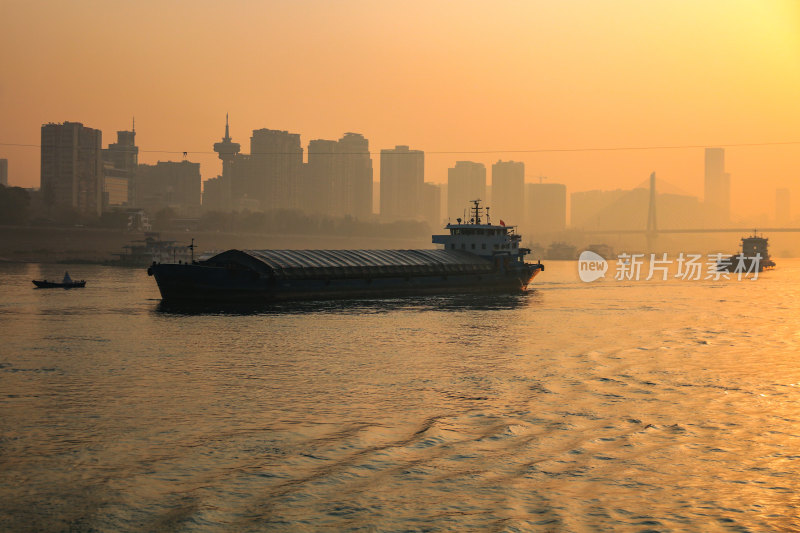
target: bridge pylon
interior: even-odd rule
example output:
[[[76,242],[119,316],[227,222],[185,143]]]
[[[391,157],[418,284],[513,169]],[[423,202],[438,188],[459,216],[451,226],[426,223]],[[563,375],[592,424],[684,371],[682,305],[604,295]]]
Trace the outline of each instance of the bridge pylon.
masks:
[[[656,211],[656,175],[653,171],[650,176],[650,187],[648,215],[646,229],[647,250],[652,252],[656,243],[658,233]]]

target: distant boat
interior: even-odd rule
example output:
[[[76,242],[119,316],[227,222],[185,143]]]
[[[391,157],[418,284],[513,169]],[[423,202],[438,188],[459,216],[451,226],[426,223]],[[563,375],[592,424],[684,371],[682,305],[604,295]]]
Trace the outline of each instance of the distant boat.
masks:
[[[116,254],[118,259],[109,263],[116,265],[134,267],[146,267],[154,262],[161,263],[189,263],[192,259],[192,255],[188,246],[175,244],[177,241],[161,240],[159,232],[146,232],[143,239],[134,241],[130,244],[124,246],[125,252]]]
[[[554,242],[548,247],[547,251],[546,258],[552,260],[572,260],[577,258],[577,248],[569,244],[562,242]]]
[[[66,289],[75,288],[83,288],[86,284],[85,280],[76,281],[72,280],[67,271],[65,272],[64,279],[60,282],[41,280],[31,280],[37,288],[62,288]]]
[[[717,263],[717,270],[736,273],[746,273],[756,269],[759,272],[775,268],[776,264],[771,258],[768,251],[768,238],[758,235],[755,229],[753,235],[741,238],[741,249],[740,253]]]
[[[615,258],[614,252],[612,247],[606,244],[603,243],[599,244],[591,244],[586,247],[586,249],[595,253],[607,260]]]

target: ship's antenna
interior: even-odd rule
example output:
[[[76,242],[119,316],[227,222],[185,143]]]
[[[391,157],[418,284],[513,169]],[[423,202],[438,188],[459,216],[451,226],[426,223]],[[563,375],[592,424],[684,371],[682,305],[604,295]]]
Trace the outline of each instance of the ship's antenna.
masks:
[[[490,219],[490,215],[489,213],[490,207],[487,206],[485,209],[486,209],[486,213],[487,225],[491,225]]]
[[[481,221],[480,216],[480,199],[477,199],[472,201],[474,205],[474,213],[475,211],[474,223],[479,225]]]
[[[194,258],[193,253],[195,248],[194,239],[193,237],[191,240],[191,244],[187,247],[190,249],[191,259],[191,263],[194,264]]]

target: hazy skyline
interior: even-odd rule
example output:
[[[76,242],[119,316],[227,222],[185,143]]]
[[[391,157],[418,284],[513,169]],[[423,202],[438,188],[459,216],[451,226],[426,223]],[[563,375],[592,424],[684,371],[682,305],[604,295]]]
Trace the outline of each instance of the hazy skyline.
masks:
[[[115,141],[115,131],[129,128],[134,115],[141,163],[181,159],[183,150],[201,166],[203,181],[222,173],[213,145],[224,133],[225,112],[230,113],[232,139],[245,147],[254,128],[281,129],[300,134],[304,149],[312,139],[334,139],[351,130],[367,137],[373,154],[401,144],[425,151],[425,180],[443,184],[456,160],[472,160],[489,166],[499,159],[524,161],[528,181],[545,174],[571,190],[630,188],[644,181],[651,171],[689,194],[703,196],[703,149],[520,153],[525,150],[665,146],[709,146],[800,141],[800,3],[795,1],[751,2],[594,2],[577,0],[569,3],[521,2],[407,2],[400,4],[361,2],[183,2],[122,4],[98,2],[3,2],[0,16],[9,23],[0,38],[5,53],[0,58],[0,116],[4,117],[0,143],[38,144],[42,123],[70,120],[104,131],[103,146]],[[726,171],[731,174],[733,216],[756,204],[750,215],[773,213],[776,187],[789,189],[794,198],[800,197],[800,144],[776,146],[726,148]],[[39,150],[0,145],[0,158],[8,158],[11,185],[39,186]]]

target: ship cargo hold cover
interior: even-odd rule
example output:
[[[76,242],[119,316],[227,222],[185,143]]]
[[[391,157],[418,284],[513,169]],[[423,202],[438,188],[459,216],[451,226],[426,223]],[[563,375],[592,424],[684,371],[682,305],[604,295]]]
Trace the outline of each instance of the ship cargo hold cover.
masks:
[[[257,273],[262,277],[281,280],[324,279],[328,278],[339,279],[371,279],[389,277],[405,277],[438,276],[489,273],[494,268],[491,261],[468,252],[448,250],[230,250],[207,259],[204,263],[209,266],[244,269]]]

